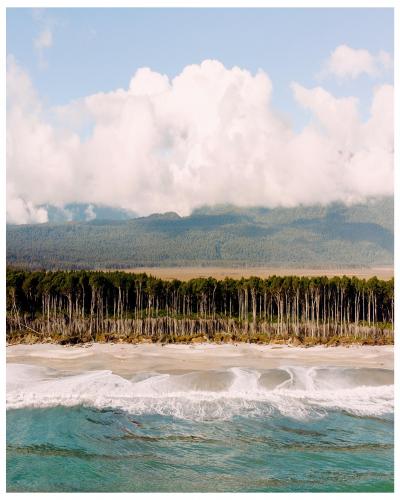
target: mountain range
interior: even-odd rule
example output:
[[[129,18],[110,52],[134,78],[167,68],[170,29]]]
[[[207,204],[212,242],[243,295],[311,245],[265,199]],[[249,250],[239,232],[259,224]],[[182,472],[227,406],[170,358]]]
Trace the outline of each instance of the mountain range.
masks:
[[[325,266],[329,267],[393,265],[394,251],[394,201],[392,196],[348,206],[337,203],[324,206],[320,205],[270,209],[261,207],[245,208],[224,205],[197,209],[190,216],[182,217],[172,212],[128,219],[129,213],[105,207],[90,207],[91,220],[81,220],[88,211],[86,206],[69,206],[69,213],[76,213],[80,219],[66,222],[55,217],[55,222],[29,225],[7,225],[7,263],[33,268],[130,268],[138,266],[184,266],[193,265],[250,266],[254,265],[279,266]]]

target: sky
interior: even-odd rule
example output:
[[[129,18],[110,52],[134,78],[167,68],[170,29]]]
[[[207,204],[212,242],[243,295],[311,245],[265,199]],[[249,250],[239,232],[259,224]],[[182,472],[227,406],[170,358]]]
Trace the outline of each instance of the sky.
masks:
[[[130,210],[142,215],[173,210],[185,216],[200,205],[222,203],[245,205],[288,206],[339,201],[349,203],[393,193],[393,9],[271,9],[170,9],[24,9],[8,8],[7,13],[7,221],[15,223],[46,222],[46,203],[61,207],[69,203],[92,203]]]

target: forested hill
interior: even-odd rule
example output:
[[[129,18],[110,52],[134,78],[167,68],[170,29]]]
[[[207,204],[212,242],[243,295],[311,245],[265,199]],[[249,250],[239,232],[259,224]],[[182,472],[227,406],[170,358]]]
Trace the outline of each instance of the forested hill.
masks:
[[[393,245],[394,209],[393,198],[385,198],[365,204],[349,206],[339,205],[271,209],[261,208],[242,209],[226,206],[199,209],[187,217],[181,217],[174,213],[158,214],[129,220],[106,221],[97,219],[87,222],[77,222],[57,224],[7,225],[7,264],[41,268],[126,268],[140,266],[227,265],[340,266],[372,266],[393,264]]]

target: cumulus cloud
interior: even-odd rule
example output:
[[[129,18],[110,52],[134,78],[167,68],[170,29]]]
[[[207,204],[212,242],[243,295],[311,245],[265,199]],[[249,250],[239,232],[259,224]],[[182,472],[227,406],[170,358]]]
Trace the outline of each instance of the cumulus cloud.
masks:
[[[217,61],[207,60],[200,64],[187,66],[173,79],[146,68],[139,69],[132,78],[127,89],[91,95],[52,111],[44,109],[26,74],[12,58],[7,66],[7,217],[10,222],[44,221],[41,205],[52,204],[61,207],[69,203],[101,204],[128,210],[144,215],[156,212],[176,211],[187,216],[196,206],[226,203],[245,206],[291,206],[338,201],[350,203],[372,196],[393,194],[393,88],[389,84],[377,87],[372,101],[369,119],[363,122],[359,115],[357,99],[351,97],[338,99],[320,87],[308,89],[296,83],[292,84],[293,95],[299,106],[309,109],[314,119],[301,131],[296,133],[271,107],[272,84],[266,72],[253,73],[237,67],[227,69]],[[84,135],[76,132],[89,123],[91,132]]]
[[[324,77],[332,75],[340,79],[357,79],[361,74],[366,74],[371,77],[376,77],[380,75],[385,71],[393,68],[393,61],[391,55],[385,51],[381,51],[376,55],[372,55],[368,50],[362,49],[355,49],[345,45],[340,45],[332,52],[323,69],[319,76]]]

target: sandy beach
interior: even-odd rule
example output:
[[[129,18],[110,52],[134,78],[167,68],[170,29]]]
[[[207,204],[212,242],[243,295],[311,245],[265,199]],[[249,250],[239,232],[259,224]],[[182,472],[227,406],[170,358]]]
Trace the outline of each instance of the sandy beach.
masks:
[[[110,370],[114,373],[123,376],[144,371],[152,371],[174,373],[242,367],[261,369],[278,368],[285,365],[318,366],[334,366],[358,368],[378,368],[393,369],[394,359],[394,346],[346,346],[330,347],[319,346],[307,348],[276,345],[232,344],[165,345],[165,346],[149,344],[136,345],[132,344],[99,344],[81,346],[63,346],[51,344],[20,345],[8,346],[6,350],[7,363],[19,363],[49,367],[59,370],[82,372],[88,370]]]

